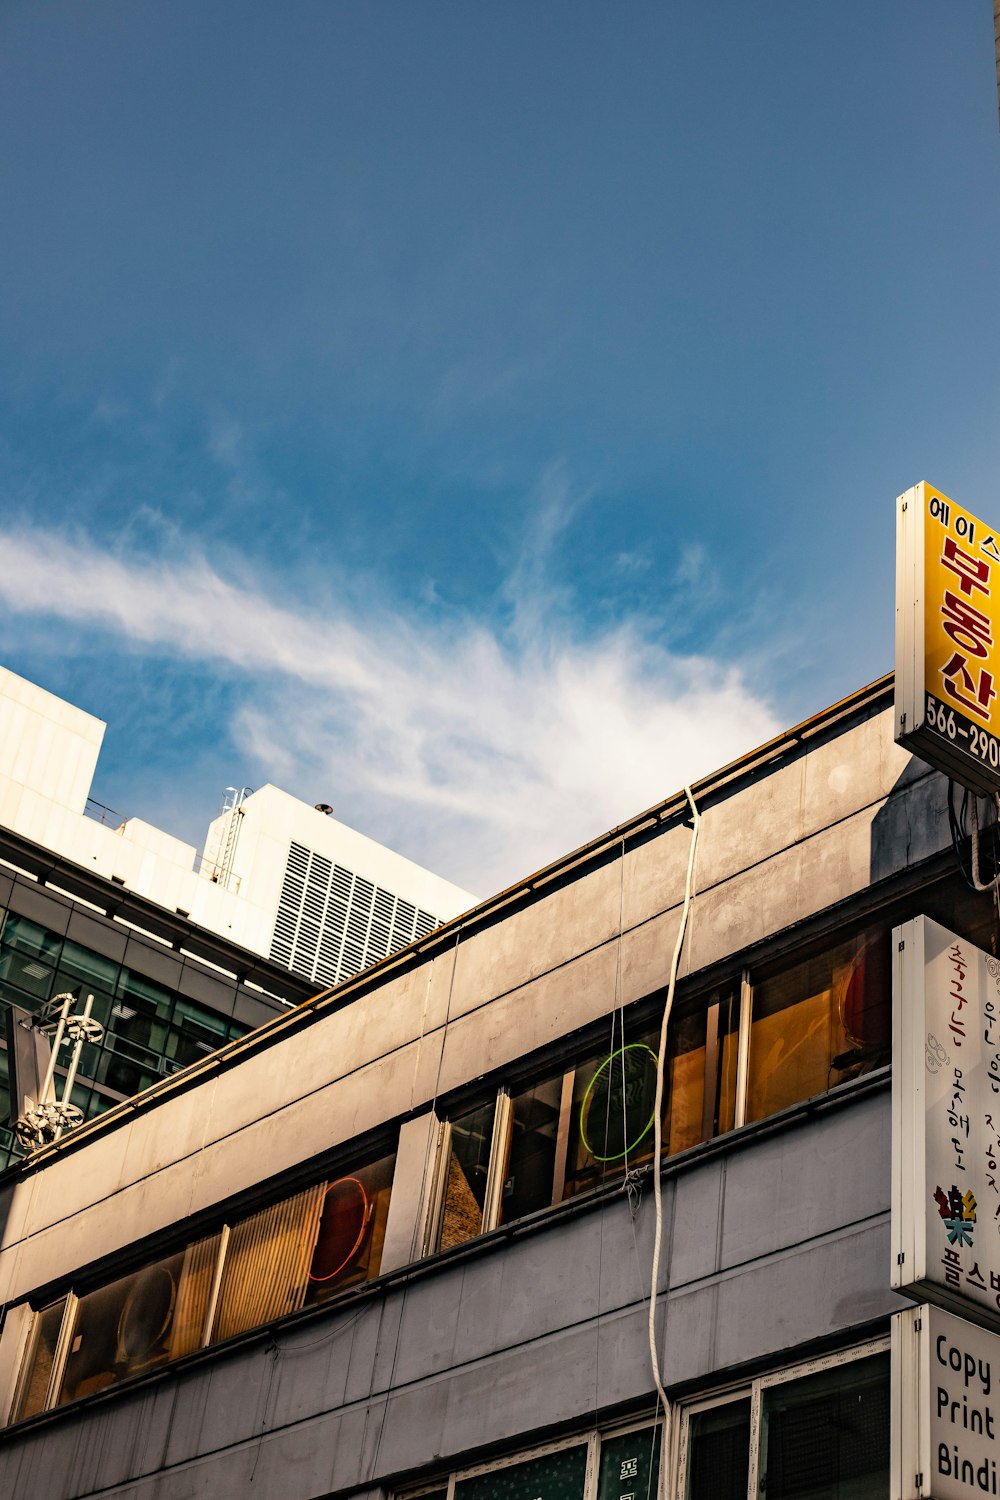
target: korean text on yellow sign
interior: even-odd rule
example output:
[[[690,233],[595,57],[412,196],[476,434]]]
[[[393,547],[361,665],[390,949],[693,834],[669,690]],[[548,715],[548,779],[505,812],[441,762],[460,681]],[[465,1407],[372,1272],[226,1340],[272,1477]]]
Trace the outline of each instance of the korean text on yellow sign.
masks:
[[[983,792],[1000,786],[1000,534],[928,484],[919,484],[900,498],[897,568],[897,738],[947,774]]]

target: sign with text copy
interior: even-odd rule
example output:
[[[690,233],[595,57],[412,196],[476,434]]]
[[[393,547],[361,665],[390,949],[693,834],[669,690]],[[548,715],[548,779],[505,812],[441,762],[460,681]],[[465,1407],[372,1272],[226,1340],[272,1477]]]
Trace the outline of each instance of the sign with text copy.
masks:
[[[897,499],[895,739],[959,783],[983,794],[1000,790],[1000,543],[1000,534],[926,483],[918,484]]]
[[[1000,1496],[1000,1336],[937,1308],[924,1306],[896,1314],[892,1321],[891,1500],[972,1500],[972,1496]]]
[[[892,1095],[891,1286],[1000,1331],[1000,961],[928,918],[919,916],[893,931],[893,1058]]]

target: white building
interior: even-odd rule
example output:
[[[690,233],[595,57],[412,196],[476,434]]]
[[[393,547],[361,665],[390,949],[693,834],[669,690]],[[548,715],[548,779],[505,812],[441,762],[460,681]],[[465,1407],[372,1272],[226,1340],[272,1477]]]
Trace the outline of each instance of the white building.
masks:
[[[339,982],[427,933],[476,903],[474,896],[331,817],[268,784],[256,792],[233,792],[209,829],[204,853],[139,818],[119,819],[89,799],[105,727],[104,722],[0,667],[0,826],[232,942],[324,985]]]

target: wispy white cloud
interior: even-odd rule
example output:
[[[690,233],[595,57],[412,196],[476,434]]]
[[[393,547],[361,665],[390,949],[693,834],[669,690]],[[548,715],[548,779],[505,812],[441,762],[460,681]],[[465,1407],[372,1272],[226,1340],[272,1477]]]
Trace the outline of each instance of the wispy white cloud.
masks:
[[[180,660],[235,669],[242,685],[232,734],[248,756],[247,774],[327,799],[347,821],[483,895],[602,831],[776,732],[778,726],[768,705],[753,694],[735,666],[704,656],[679,656],[645,638],[635,624],[586,638],[574,631],[564,610],[546,611],[538,556],[552,545],[567,504],[557,484],[535,537],[536,559],[512,570],[506,598],[513,625],[503,632],[471,617],[418,620],[401,611],[349,602],[320,611],[271,599],[265,581],[212,566],[202,555],[117,555],[81,540],[26,528],[1,534],[0,600],[10,612],[73,622],[81,642],[92,631],[110,632],[136,649],[175,653]]]

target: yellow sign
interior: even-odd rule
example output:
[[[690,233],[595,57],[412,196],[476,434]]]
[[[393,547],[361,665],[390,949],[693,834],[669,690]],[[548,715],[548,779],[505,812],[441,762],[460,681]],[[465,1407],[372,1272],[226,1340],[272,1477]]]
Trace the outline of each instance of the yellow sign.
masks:
[[[899,497],[897,519],[896,654],[896,739],[955,780],[978,792],[1000,791],[1000,534],[924,482]]]

